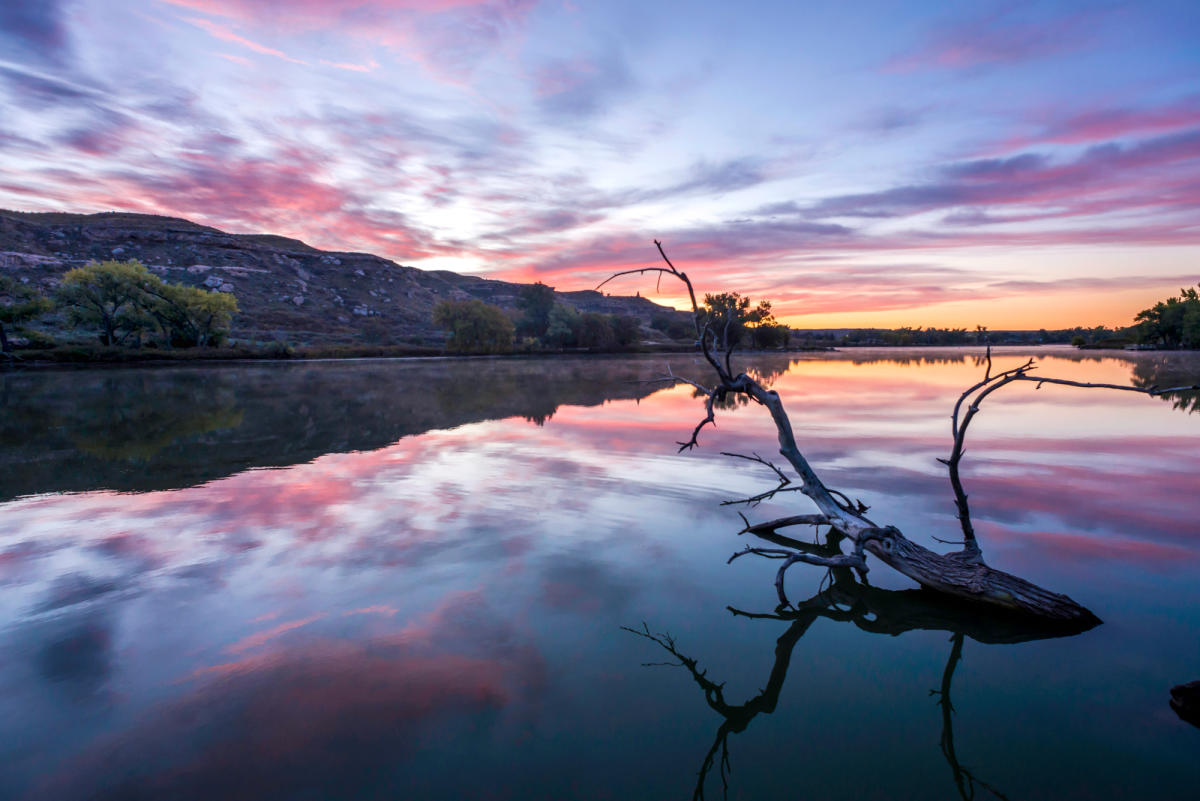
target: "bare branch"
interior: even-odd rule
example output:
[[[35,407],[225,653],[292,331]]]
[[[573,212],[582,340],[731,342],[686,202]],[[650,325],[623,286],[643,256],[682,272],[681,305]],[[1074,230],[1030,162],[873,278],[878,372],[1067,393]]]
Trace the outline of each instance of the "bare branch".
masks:
[[[761,457],[755,452],[751,456],[730,452],[721,452],[721,455],[752,461],[765,465],[775,473],[781,482],[781,487],[791,483],[791,481],[784,472],[773,463]]]
[[[756,524],[748,524],[739,534],[748,533],[757,535],[768,532],[772,533],[781,528],[799,525],[812,525],[816,526],[829,524],[830,520],[827,516],[820,514],[808,514],[787,516]]]
[[[752,506],[772,497],[779,492],[790,491],[799,491],[803,488],[798,487],[787,489],[792,482],[790,478],[778,467],[773,463],[764,459],[756,453],[751,456],[729,452],[722,452],[722,455],[756,462],[764,465],[773,471],[779,480],[778,485],[772,489],[746,498],[726,500],[721,502],[722,506],[746,504]]]
[[[596,285],[595,289],[597,291],[610,282],[620,277],[636,274],[643,274],[647,272],[664,273],[679,275],[676,271],[660,267],[646,267],[644,268],[636,268],[617,272],[611,275],[603,281]]]
[[[707,425],[712,424],[715,428],[715,420],[714,403],[716,394],[715,391],[708,391],[705,404],[706,416],[695,426],[689,439],[685,442],[677,442],[676,444],[680,446],[677,452],[682,452],[698,446],[698,436],[701,430]]]
[[[1053,384],[1083,388],[1096,388],[1135,392],[1152,396],[1157,396],[1171,393],[1200,390],[1200,384],[1164,388],[1160,388],[1156,386],[1145,388],[1128,385],[1117,385],[1111,384],[1079,382],[1062,379],[1021,375],[1013,380],[1034,381],[1039,389],[1042,384]]]
[[[780,493],[791,492],[803,492],[803,487],[777,487],[750,497],[726,500],[719,504],[723,506],[740,505],[744,504],[752,507],[757,505],[763,501],[771,498]]]
[[[962,394],[955,405],[952,415],[953,448],[948,459],[939,459],[948,469],[963,537],[963,553],[980,560],[983,556],[971,520],[968,498],[961,481],[960,464],[965,452],[965,438],[971,421],[980,410],[982,401],[992,393],[1007,385],[1018,381],[1033,382],[1039,390],[1044,383],[1082,388],[1108,389],[1133,392],[1153,396],[1174,392],[1200,389],[1200,385],[1162,389],[1155,387],[1148,388],[1102,383],[1081,382],[1049,377],[1028,375],[1035,367],[1032,358],[1017,367],[992,375],[991,345],[987,348],[985,377]],[[969,401],[967,410],[960,423],[959,416],[963,403]],[[948,542],[934,537],[940,542]]]

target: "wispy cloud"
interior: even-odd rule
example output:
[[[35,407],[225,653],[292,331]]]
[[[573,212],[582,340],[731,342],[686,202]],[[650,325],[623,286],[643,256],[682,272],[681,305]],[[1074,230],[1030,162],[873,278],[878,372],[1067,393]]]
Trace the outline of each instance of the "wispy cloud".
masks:
[[[1158,106],[1115,106],[1068,113],[1055,109],[1042,110],[1033,121],[1036,128],[1034,133],[1013,137],[1004,142],[1004,147],[1014,149],[1040,143],[1076,144],[1120,139],[1132,136],[1167,133],[1190,128],[1200,128],[1200,96],[1192,96],[1179,101]]]
[[[963,207],[1046,207],[1044,216],[1061,216],[1064,208],[1080,207],[1080,213],[1096,214],[1102,211],[1145,207],[1150,204],[1174,207],[1194,196],[1162,192],[1161,178],[1172,182],[1186,176],[1185,184],[1193,187],[1200,178],[1200,128],[1125,145],[1114,143],[1094,146],[1073,160],[1058,161],[1038,153],[952,163],[938,169],[938,179],[871,192],[832,196],[808,205],[778,206],[777,211],[790,209],[803,216],[815,219],[838,217],[875,218],[900,217]],[[1160,171],[1170,168],[1167,176]]]
[[[260,54],[269,55],[290,62],[298,64],[305,64],[306,62],[288,55],[280,50],[269,47],[240,35],[225,26],[206,19],[194,17],[188,17],[183,20],[207,32],[211,35],[220,40],[240,45]]]
[[[602,58],[558,59],[543,64],[536,69],[534,84],[540,109],[550,117],[586,120],[601,112],[615,98],[634,89],[635,82],[626,62],[617,54],[611,52]]]
[[[372,61],[366,64],[359,64],[339,62],[334,62],[322,59],[321,64],[339,69],[356,72],[367,73],[379,68],[378,62]]]
[[[883,69],[889,72],[906,72],[928,69],[949,69],[954,70],[1018,64],[1066,53],[1092,44],[1106,13],[1100,9],[1047,18],[1030,18],[1021,6],[1008,6],[1001,10],[946,24],[934,30],[916,47],[889,60]]]

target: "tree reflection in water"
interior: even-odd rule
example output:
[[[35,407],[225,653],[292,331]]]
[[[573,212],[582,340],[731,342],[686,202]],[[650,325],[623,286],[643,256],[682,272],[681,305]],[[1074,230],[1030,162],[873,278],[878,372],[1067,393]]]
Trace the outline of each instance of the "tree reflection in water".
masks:
[[[796,644],[818,618],[851,623],[863,631],[894,636],[913,630],[950,632],[952,645],[939,688],[929,692],[936,696],[942,717],[941,750],[951,769],[956,788],[964,801],[971,801],[979,788],[1002,800],[1007,797],[960,762],[954,744],[951,683],[967,637],[984,644],[1009,644],[1076,635],[1093,627],[1097,623],[1056,624],[950,600],[926,590],[883,590],[858,581],[847,567],[830,569],[829,586],[805,601],[768,613],[752,613],[728,607],[735,616],[785,621],[790,624],[776,642],[773,664],[764,690],[740,705],[726,701],[723,683],[711,680],[696,660],[680,651],[670,634],[654,633],[644,623],[642,629],[624,628],[631,633],[653,641],[678,661],[646,664],[685,667],[702,690],[707,705],[723,717],[710,748],[704,756],[693,793],[694,801],[704,799],[706,780],[716,765],[724,794],[727,798],[730,769],[728,735],[744,731],[756,716],[775,711]]]

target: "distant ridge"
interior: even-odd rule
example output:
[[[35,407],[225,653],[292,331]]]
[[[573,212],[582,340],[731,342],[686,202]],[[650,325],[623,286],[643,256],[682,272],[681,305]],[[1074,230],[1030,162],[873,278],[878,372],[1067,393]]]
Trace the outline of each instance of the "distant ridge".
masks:
[[[233,234],[181,218],[122,212],[89,213],[0,211],[0,271],[51,292],[65,271],[93,260],[140,260],[165,280],[234,293],[240,306],[231,334],[234,339],[258,342],[281,340],[302,344],[347,343],[440,343],[445,335],[432,325],[432,309],[440,300],[474,298],[512,310],[523,284],[405,266],[372,254],[319,250],[299,240],[272,234]],[[653,315],[683,314],[640,297],[609,296],[590,291],[556,292],[559,301],[583,311],[637,316],[647,327]]]

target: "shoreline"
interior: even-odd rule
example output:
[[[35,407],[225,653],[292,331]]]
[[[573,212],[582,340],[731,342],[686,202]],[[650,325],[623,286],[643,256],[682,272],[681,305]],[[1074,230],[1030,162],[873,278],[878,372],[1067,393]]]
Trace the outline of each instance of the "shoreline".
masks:
[[[124,350],[68,348],[57,350],[33,350],[17,351],[8,358],[0,358],[0,370],[64,368],[159,366],[189,364],[215,365],[220,364],[370,360],[405,360],[482,358],[497,359],[526,358],[545,359],[599,356],[638,356],[660,354],[687,354],[697,352],[693,344],[672,346],[643,347],[638,349],[539,351],[496,353],[457,353],[438,348],[415,346],[314,346],[291,348],[283,352],[266,349],[231,348],[208,351],[139,349]],[[880,349],[889,350],[923,349],[942,350],[985,347],[981,345],[873,345],[805,346],[770,350],[741,350],[741,354],[796,354]],[[1065,347],[1081,350],[1129,353],[1125,348],[1081,348],[1065,343],[1040,343],[1031,345],[993,345],[993,348],[1017,347],[1031,349]],[[1174,352],[1180,349],[1147,351],[1138,352]]]

